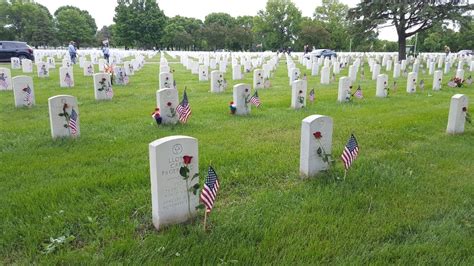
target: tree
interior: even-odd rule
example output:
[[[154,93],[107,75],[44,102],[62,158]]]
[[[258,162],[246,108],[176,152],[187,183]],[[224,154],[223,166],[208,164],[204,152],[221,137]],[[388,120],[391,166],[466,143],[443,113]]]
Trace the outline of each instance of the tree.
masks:
[[[114,23],[115,21],[114,36],[118,45],[123,45],[127,47],[132,46],[137,46],[143,48],[159,47],[165,25],[167,19],[155,0],[118,0],[118,4],[115,10]]]
[[[269,0],[266,5],[265,10],[261,10],[258,12],[258,16],[255,20],[255,30],[257,41],[262,43],[265,48],[275,49],[287,47],[293,45],[295,40],[296,40],[300,29],[301,17],[301,11],[296,7],[294,3],[289,0]]]
[[[301,24],[301,30],[299,34],[298,43],[297,48],[302,49],[304,45],[309,45],[311,49],[311,47],[318,47],[318,48],[330,46],[331,40],[331,35],[319,21],[312,20],[309,18],[304,18]]]
[[[54,13],[56,18],[57,32],[57,38],[61,44],[65,45],[71,40],[76,42],[81,45],[95,45],[95,36],[97,29],[95,21],[89,13],[76,7],[68,6],[62,6]]]
[[[396,28],[398,36],[398,51],[400,59],[406,59],[406,39],[411,36],[424,31],[432,27],[437,22],[448,20],[460,21],[464,19],[463,15],[468,11],[473,10],[473,5],[466,1],[455,0],[451,1],[425,1],[421,0],[407,1],[382,1],[364,0],[355,7],[349,10],[348,17],[356,23],[360,23],[362,29],[370,31],[375,29],[379,25],[388,23]]]
[[[330,33],[330,43],[325,44],[325,45],[337,50],[348,50],[350,41],[348,31],[349,23],[346,18],[349,9],[347,5],[340,3],[339,0],[323,0],[321,6],[316,7],[314,14],[314,19],[322,24],[326,31]],[[321,45],[320,48],[324,48]]]
[[[1,28],[0,32],[2,37],[1,39],[14,39],[27,42],[35,46],[51,44],[54,39],[54,29],[53,18],[47,9],[47,8],[39,4],[32,3],[29,1],[15,1],[11,4],[5,1],[0,3],[0,26]]]
[[[96,34],[96,42],[98,46],[102,45],[104,40],[108,40],[109,41],[109,45],[113,45],[113,25],[109,25],[111,26],[103,26]]]

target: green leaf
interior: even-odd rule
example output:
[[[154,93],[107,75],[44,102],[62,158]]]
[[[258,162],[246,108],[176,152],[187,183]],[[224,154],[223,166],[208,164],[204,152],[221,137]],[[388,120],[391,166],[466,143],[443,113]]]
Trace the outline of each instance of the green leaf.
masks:
[[[194,174],[191,180],[195,179],[195,178],[199,177],[199,173],[195,173],[197,174]]]
[[[59,113],[58,116],[64,116],[64,113]]]
[[[199,205],[195,207],[196,210],[205,209],[205,205],[203,204],[199,204]]]
[[[182,166],[179,171],[181,176],[185,178],[186,180],[189,177],[189,175],[188,177],[189,169],[187,167],[183,166]]]

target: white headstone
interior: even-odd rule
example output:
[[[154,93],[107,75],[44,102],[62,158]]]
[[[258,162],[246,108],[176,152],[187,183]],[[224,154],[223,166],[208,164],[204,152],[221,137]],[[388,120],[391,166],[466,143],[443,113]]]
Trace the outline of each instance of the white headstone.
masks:
[[[388,76],[385,74],[381,74],[377,76],[376,91],[376,97],[380,97],[383,98],[387,97],[388,93],[387,89],[388,83]]]
[[[69,88],[74,86],[74,81],[73,68],[71,67],[60,67],[60,87],[67,87]]]
[[[160,66],[160,73],[166,72],[164,73],[170,73],[170,67],[167,65],[162,65],[164,66]]]
[[[164,226],[184,222],[195,216],[197,212],[196,208],[199,204],[199,193],[195,194],[189,189],[199,182],[199,178],[192,178],[194,175],[199,173],[198,142],[195,138],[184,136],[171,136],[159,139],[149,144],[150,175],[151,183],[152,205],[152,211],[153,223],[156,229],[160,229]],[[184,164],[183,156],[191,156],[192,158],[188,166],[190,178],[186,181],[180,174],[180,169]]]
[[[5,90],[12,90],[12,84],[11,73],[10,69],[6,68],[0,68],[0,91]]]
[[[444,70],[444,74],[446,74],[450,72],[451,64],[451,62],[447,61],[446,61]]]
[[[319,71],[319,65],[317,61],[316,61],[312,63],[311,74],[313,76],[317,76]]]
[[[456,94],[451,98],[451,102],[450,107],[448,120],[447,131],[448,134],[454,134],[463,133],[465,124],[468,106],[468,98],[463,94]]]
[[[329,158],[325,158],[325,155],[331,155],[332,145],[333,121],[331,117],[320,115],[311,115],[302,120],[300,150],[300,174],[302,178],[307,178],[316,175],[322,171],[329,169],[330,165]]]
[[[291,74],[290,79],[290,85],[292,85],[294,81],[295,81],[301,78],[301,73],[299,69],[297,68],[292,68],[290,71]]]
[[[80,116],[79,109],[77,104],[77,100],[75,97],[67,95],[58,95],[48,99],[50,121],[52,137],[54,139],[58,137],[76,137],[80,135]]]
[[[208,81],[209,79],[208,66],[204,65],[200,65],[199,68],[199,81]]]
[[[328,66],[324,66],[323,68],[322,66],[321,73],[321,78],[320,83],[323,84],[329,84],[330,82],[330,70]]]
[[[416,92],[417,77],[417,73],[415,72],[409,72],[407,76],[407,85],[406,90],[408,93],[412,93]]]
[[[386,70],[387,72],[391,71],[392,67],[392,60],[387,60],[386,63]]]
[[[17,57],[11,57],[11,69],[22,69],[21,62],[19,58]]]
[[[380,70],[381,66],[379,64],[375,64],[373,65],[372,74],[372,80],[376,80],[378,75],[380,74]]]
[[[342,77],[339,79],[338,94],[338,102],[346,102],[350,100],[351,96],[351,82],[349,78],[347,77]]]
[[[232,68],[232,79],[235,80],[241,80],[242,78],[241,65],[233,65]]]
[[[433,75],[435,68],[435,63],[434,61],[430,61],[429,64],[429,75]]]
[[[109,74],[105,73],[98,73],[93,75],[94,85],[95,99],[98,100],[108,100],[112,99],[114,94],[110,78],[111,78]]]
[[[233,101],[236,107],[236,111],[235,114],[238,115],[249,115],[251,110],[250,101],[250,96],[251,90],[250,85],[246,84],[238,84],[233,86]]]
[[[94,73],[94,64],[93,66],[92,62],[88,61],[84,61],[83,66],[83,70],[84,76],[92,76]]]
[[[30,107],[34,105],[35,105],[35,96],[34,91],[33,80],[31,77],[27,76],[17,76],[13,78],[13,87],[14,95],[15,107]]]
[[[44,62],[40,62],[38,63],[37,64],[37,74],[39,78],[42,78],[49,77],[49,71],[48,64]]]
[[[116,85],[127,85],[129,82],[129,77],[126,75],[125,70],[124,68],[120,66],[116,66],[114,69],[114,76],[115,80],[114,81]]]
[[[348,71],[349,77],[352,82],[355,82],[357,79],[357,66],[355,65],[351,65],[350,67],[349,65],[349,69]]]
[[[264,88],[264,79],[263,74],[264,74],[262,69],[255,69],[253,75],[253,88],[255,89],[259,89]]]
[[[47,60],[48,67],[49,69],[54,68],[55,68],[55,61],[54,57],[48,57]]]
[[[101,58],[98,62],[99,62],[99,72],[105,72],[105,66],[107,63],[107,61],[106,60]]]
[[[464,70],[462,69],[457,69],[456,74],[456,78],[458,78],[462,80],[464,79]]]
[[[33,71],[33,62],[31,60],[27,59],[22,59],[21,62],[22,69],[23,73],[32,73]]]
[[[164,88],[156,91],[157,102],[157,106],[160,110],[161,115],[162,119],[162,124],[174,124],[178,123],[179,118],[175,108],[179,105],[178,98],[178,91],[175,89],[168,88]]]
[[[433,85],[432,89],[436,91],[440,90],[441,88],[442,82],[442,78],[443,74],[441,70],[438,70],[434,71],[433,81]]]
[[[127,76],[131,76],[134,75],[134,70],[135,72],[133,64],[131,61],[127,61],[125,62],[124,63],[125,73],[126,71]]]
[[[159,78],[159,89],[168,88],[174,88],[173,83],[173,74],[172,74],[168,72],[162,72],[164,73],[160,73]]]
[[[225,90],[224,85],[224,80],[223,73],[219,71],[215,70],[211,72],[211,92],[216,93],[222,92]]]
[[[400,63],[395,63],[394,66],[393,78],[397,78],[400,77],[401,70],[401,66]]]
[[[474,72],[474,60],[472,60],[470,64],[470,70],[468,71],[473,72]]]
[[[292,85],[292,90],[291,107],[294,109],[300,109],[306,106],[307,85],[307,81],[305,80],[295,80]]]
[[[62,61],[62,67],[70,67],[72,66],[72,62],[71,62],[70,58],[64,58]]]

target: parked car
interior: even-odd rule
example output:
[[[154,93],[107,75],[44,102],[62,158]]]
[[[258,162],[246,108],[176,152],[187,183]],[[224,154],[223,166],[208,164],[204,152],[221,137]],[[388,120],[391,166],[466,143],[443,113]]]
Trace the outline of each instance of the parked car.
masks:
[[[337,57],[337,55],[335,51],[328,49],[314,49],[309,55],[308,53],[308,58],[311,55],[315,55],[313,56],[317,58],[322,57]]]
[[[34,61],[34,56],[32,47],[28,46],[26,42],[10,41],[0,41],[0,61],[6,62],[10,62],[11,61],[11,57],[17,57],[21,59],[29,59]]]
[[[461,50],[456,54],[463,56],[465,56],[474,55],[473,51],[471,50]]]

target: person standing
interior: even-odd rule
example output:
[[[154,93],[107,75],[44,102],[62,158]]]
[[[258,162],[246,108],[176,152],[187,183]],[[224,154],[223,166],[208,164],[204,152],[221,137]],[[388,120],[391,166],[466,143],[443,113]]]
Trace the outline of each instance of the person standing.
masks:
[[[77,52],[73,41],[71,41],[68,47],[69,55],[70,53],[71,62],[74,64],[76,64],[76,60]]]
[[[109,50],[108,43],[105,43],[102,49],[104,55],[104,59],[108,62],[106,63],[109,63],[110,52]]]

